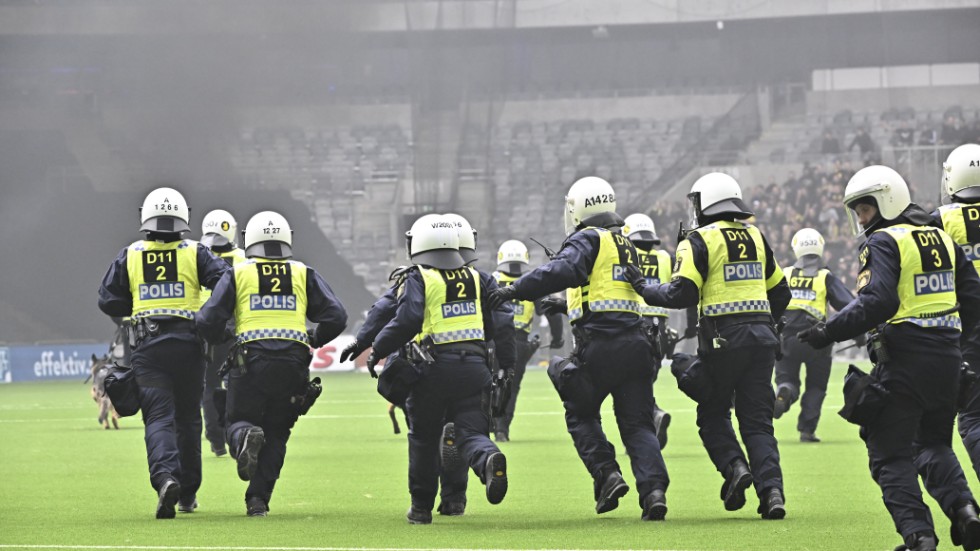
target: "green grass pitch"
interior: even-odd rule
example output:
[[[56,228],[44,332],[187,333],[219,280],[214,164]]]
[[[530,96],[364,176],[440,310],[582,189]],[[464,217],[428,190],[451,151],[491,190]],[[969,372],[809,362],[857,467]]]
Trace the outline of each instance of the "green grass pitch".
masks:
[[[198,495],[200,509],[170,521],[154,520],[156,496],[149,486],[140,418],[123,418],[121,431],[103,430],[96,422],[97,411],[86,386],[76,382],[0,385],[0,548],[123,549],[151,546],[166,549],[491,549],[817,550],[889,550],[900,542],[868,472],[866,452],[855,427],[839,419],[843,365],[835,366],[819,432],[823,444],[800,444],[795,428],[798,405],[777,423],[789,514],[784,521],[762,521],[756,513],[757,500],[751,490],[744,510],[726,513],[718,496],[722,480],[712,467],[697,437],[693,403],[678,391],[666,369],[656,387],[659,403],[674,415],[665,457],[671,479],[666,523],[641,522],[635,488],[622,500],[619,509],[600,517],[595,515],[591,481],[565,430],[560,404],[542,369],[527,373],[511,435],[514,441],[500,445],[508,457],[510,490],[502,505],[489,506],[479,481],[472,475],[466,516],[455,518],[436,516],[431,526],[409,526],[403,517],[408,506],[406,437],[393,435],[385,405],[366,374],[338,374],[324,377],[325,393],[309,415],[298,421],[268,518],[247,518],[244,513],[244,483],[237,478],[233,459],[214,457],[205,445],[203,485]],[[633,480],[608,399],[603,413],[607,434],[616,446],[628,483]],[[929,497],[942,547],[949,550],[948,522]],[[974,488],[977,482],[957,436],[955,446]]]

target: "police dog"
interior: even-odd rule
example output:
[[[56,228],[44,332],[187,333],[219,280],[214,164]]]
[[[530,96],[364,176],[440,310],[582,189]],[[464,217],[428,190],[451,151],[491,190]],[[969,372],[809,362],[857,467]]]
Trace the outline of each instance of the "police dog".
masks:
[[[118,416],[108,396],[105,391],[105,379],[109,372],[111,361],[108,354],[100,358],[93,354],[92,357],[92,365],[90,377],[92,381],[91,394],[93,399],[99,407],[98,423],[108,430],[110,427],[110,420],[113,429],[119,429]]]

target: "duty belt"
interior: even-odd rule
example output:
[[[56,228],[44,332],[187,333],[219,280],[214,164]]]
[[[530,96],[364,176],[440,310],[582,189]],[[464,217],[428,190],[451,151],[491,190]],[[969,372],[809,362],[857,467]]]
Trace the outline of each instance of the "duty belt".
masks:
[[[463,353],[479,355],[485,358],[488,354],[487,347],[483,341],[466,341],[462,342],[456,342],[447,344],[435,345],[432,347],[432,351],[437,356],[444,353]]]
[[[773,324],[772,316],[769,314],[749,313],[751,314],[736,314],[712,317],[711,321],[715,324],[716,330],[722,330],[736,325],[753,324],[757,323],[770,325]]]
[[[177,309],[158,308],[142,311],[133,315],[132,318],[135,320],[143,319],[148,317],[163,316],[183,318],[189,320],[194,318],[194,312],[189,310]]]

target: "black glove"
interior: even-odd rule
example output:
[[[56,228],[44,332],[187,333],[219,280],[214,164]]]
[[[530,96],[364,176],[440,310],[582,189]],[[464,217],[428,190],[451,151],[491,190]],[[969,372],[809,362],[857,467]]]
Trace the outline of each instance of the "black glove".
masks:
[[[798,332],[796,336],[800,341],[805,343],[816,349],[821,349],[833,344],[834,341],[827,335],[825,324],[821,322],[805,330]]]
[[[564,299],[550,296],[541,300],[540,305],[542,313],[546,315],[551,315],[558,314],[567,315],[567,301]]]
[[[559,349],[563,348],[565,343],[564,342],[563,338],[560,338],[556,340],[552,340],[552,341],[549,345],[549,349]]]
[[[632,264],[627,264],[623,273],[624,278],[633,288],[637,293],[642,295],[643,291],[646,286],[646,281],[640,269],[636,266]]]
[[[353,360],[360,356],[369,346],[361,343],[361,342],[355,339],[356,340],[343,349],[340,356],[340,362],[346,362],[349,360]]]
[[[505,303],[517,298],[517,290],[511,285],[499,287],[491,291],[487,297],[487,303],[491,310],[495,310]]]
[[[376,373],[375,368],[379,361],[374,351],[369,354],[367,361],[367,368],[372,378],[378,378],[378,374]]]
[[[684,332],[682,336],[682,340],[685,339],[695,338],[698,334],[698,327],[695,325],[688,325]]]
[[[863,333],[853,339],[856,345],[860,347],[865,347],[867,344],[867,337],[866,333]]]

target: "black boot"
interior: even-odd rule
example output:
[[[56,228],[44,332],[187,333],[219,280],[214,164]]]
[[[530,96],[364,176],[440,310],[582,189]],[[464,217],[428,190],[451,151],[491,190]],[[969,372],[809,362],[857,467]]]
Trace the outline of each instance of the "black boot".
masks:
[[[772,520],[780,520],[784,518],[786,514],[784,500],[782,493],[778,488],[772,488],[766,490],[760,498],[760,504],[757,512],[760,513],[763,519]]]
[[[656,436],[660,445],[661,451],[667,446],[667,430],[671,421],[671,415],[662,409],[656,408],[654,412],[654,428]]]
[[[268,515],[269,508],[267,502],[259,496],[251,496],[246,499],[246,508],[247,516],[252,517],[264,517]]]
[[[641,518],[643,520],[660,521],[664,520],[667,513],[667,508],[664,490],[652,490],[642,501],[643,512]]]
[[[444,500],[438,506],[437,510],[440,515],[449,516],[462,516],[465,512],[466,503],[465,500]]]
[[[506,471],[506,459],[503,453],[497,452],[491,454],[488,458],[484,473],[486,489],[486,496],[489,503],[494,504],[499,504],[504,498],[507,492],[508,486],[508,481]]]
[[[161,486],[158,495],[158,505],[156,511],[156,519],[173,519],[176,515],[176,511],[175,506],[178,502],[181,490],[179,483],[175,480],[171,478],[166,480]]]
[[[246,429],[245,433],[242,439],[242,446],[237,457],[237,469],[240,479],[244,481],[249,481],[257,469],[259,452],[264,444],[264,432],[262,428],[257,426],[253,426]]]
[[[961,545],[965,551],[975,551],[980,549],[980,521],[976,508],[971,502],[956,510],[955,517],[951,522],[950,531],[951,538],[953,545]]]
[[[895,548],[895,551],[937,551],[937,541],[934,534],[927,532],[919,532],[905,538],[905,543]]]
[[[729,511],[735,511],[741,509],[746,503],[744,492],[752,483],[752,476],[748,466],[744,459],[736,458],[724,471],[725,481],[722,486],[720,496],[724,503],[725,509]]]
[[[777,394],[775,399],[773,415],[774,419],[778,419],[787,412],[792,404],[793,389],[790,385],[782,384],[777,389]]]
[[[460,467],[462,463],[462,458],[456,438],[455,433],[455,424],[451,422],[445,424],[443,430],[440,442],[440,453],[443,469],[449,471],[454,470]]]
[[[602,514],[611,511],[617,508],[619,504],[619,498],[623,497],[629,490],[629,486],[625,482],[620,472],[616,469],[602,472],[599,479],[595,480],[596,496],[596,514]]]
[[[409,524],[431,524],[432,520],[432,516],[431,511],[416,507],[415,505],[412,505],[406,514],[406,518]]]

